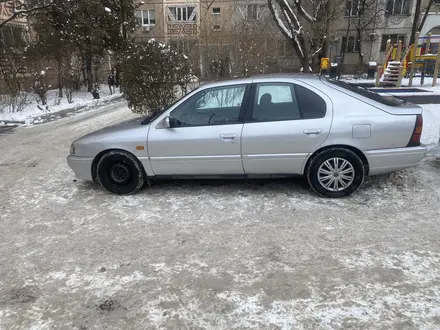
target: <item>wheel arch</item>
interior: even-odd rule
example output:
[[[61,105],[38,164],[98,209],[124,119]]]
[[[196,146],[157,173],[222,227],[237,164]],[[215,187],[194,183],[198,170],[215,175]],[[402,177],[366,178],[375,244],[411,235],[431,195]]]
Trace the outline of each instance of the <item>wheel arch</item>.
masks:
[[[328,149],[337,148],[344,148],[349,150],[355,153],[361,160],[364,166],[365,170],[365,175],[367,176],[369,172],[369,165],[368,160],[363,152],[357,148],[352,146],[340,144],[335,144],[337,145],[328,145],[321,148],[317,150],[311,155],[309,156],[303,169],[303,174],[306,174],[311,161],[317,154]]]
[[[134,158],[137,160],[141,167],[145,177],[146,177],[146,172],[144,167],[142,163],[137,156],[130,152],[126,150],[118,148],[111,148],[104,150],[97,154],[95,157],[92,162],[91,169],[92,178],[94,182],[96,182],[97,176],[97,166],[101,158],[107,153],[113,151],[121,151],[129,154]]]

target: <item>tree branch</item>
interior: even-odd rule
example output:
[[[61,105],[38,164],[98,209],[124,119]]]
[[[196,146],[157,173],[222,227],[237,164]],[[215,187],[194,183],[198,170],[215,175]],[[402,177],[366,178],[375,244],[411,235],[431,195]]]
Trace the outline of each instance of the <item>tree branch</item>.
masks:
[[[13,8],[13,14],[8,18],[1,22],[0,23],[0,28],[16,18],[21,15],[27,14],[43,9],[47,8],[53,5],[53,4],[54,3],[50,2],[46,4],[36,5],[29,8],[25,8],[26,4],[22,4],[18,6]],[[5,3],[10,0],[0,0],[0,3]]]
[[[316,17],[314,17],[307,12],[304,8],[301,3],[301,0],[295,0],[295,5],[297,9],[299,14],[305,18],[308,22],[312,23],[316,21]]]

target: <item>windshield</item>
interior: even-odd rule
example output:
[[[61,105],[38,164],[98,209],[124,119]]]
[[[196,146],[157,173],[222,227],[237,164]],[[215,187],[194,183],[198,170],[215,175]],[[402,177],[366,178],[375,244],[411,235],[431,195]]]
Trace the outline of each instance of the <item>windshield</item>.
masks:
[[[392,95],[382,95],[364,87],[359,86],[355,84],[331,79],[327,79],[328,82],[348,90],[355,93],[376,101],[385,105],[396,107],[400,106],[407,102],[404,100],[396,97]]]

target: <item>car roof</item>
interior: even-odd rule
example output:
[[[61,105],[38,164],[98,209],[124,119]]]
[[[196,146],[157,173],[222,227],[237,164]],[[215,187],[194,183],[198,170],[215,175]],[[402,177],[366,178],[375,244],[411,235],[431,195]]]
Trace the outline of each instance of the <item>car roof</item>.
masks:
[[[272,82],[290,80],[294,80],[303,81],[308,83],[319,82],[320,80],[320,76],[316,74],[306,74],[290,73],[292,74],[284,73],[279,73],[275,74],[264,74],[256,75],[248,77],[243,77],[221,80],[200,85],[204,89],[213,87],[224,86],[232,84],[236,85],[241,84],[249,84],[255,82]]]

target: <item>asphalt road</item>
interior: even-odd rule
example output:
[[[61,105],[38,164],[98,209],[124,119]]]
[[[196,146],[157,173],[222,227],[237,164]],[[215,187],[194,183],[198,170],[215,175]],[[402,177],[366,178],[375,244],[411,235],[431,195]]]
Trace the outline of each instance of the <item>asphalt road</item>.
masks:
[[[368,179],[360,191],[351,197],[337,200],[322,199],[310,192],[301,180],[229,181],[167,181],[145,188],[137,195],[125,197],[111,196],[92,183],[76,182],[65,160],[72,140],[89,132],[132,116],[126,107],[118,104],[34,127],[16,128],[13,133],[0,135],[0,329],[348,329],[438,329],[440,320],[440,163],[429,157],[416,169]]]

